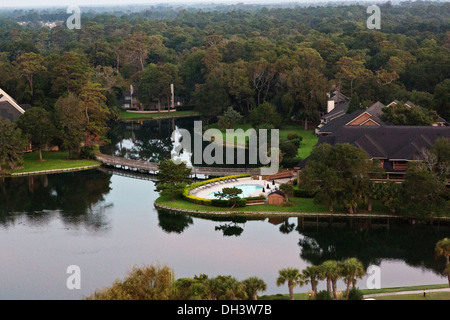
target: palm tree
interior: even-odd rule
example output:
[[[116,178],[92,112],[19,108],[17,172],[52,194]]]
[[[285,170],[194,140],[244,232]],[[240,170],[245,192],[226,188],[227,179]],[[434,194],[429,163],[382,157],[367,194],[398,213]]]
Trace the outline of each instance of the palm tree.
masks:
[[[318,282],[321,278],[320,268],[317,266],[312,265],[305,268],[302,272],[303,276],[305,280],[305,284],[311,283],[311,287],[314,294],[317,294],[317,286]]]
[[[342,265],[343,269],[343,276],[345,281],[347,285],[346,297],[348,298],[350,290],[350,285],[352,284],[354,289],[355,287],[356,289],[356,284],[357,278],[362,279],[365,274],[365,270],[363,264],[356,258],[349,258],[344,261]]]
[[[448,279],[449,283],[449,288],[450,286],[450,264],[449,262],[446,266],[445,270],[444,268],[444,273],[447,274]]]
[[[304,283],[303,278],[300,272],[297,268],[284,268],[286,269],[279,270],[279,275],[276,281],[278,286],[282,285],[287,282],[289,290],[290,300],[294,300],[293,292],[293,288],[298,285],[302,286]]]
[[[327,281],[327,290],[330,295],[331,295],[331,291],[332,289],[334,299],[337,299],[337,280],[342,277],[342,263],[339,262],[335,260],[327,260],[321,264],[320,269],[322,275]]]
[[[251,277],[249,278],[244,280],[243,283],[245,287],[248,297],[254,299],[252,300],[257,300],[257,295],[258,291],[265,291],[267,287],[266,283],[261,279],[257,277]]]
[[[438,241],[435,247],[435,252],[436,256],[444,256],[446,259],[446,269],[443,271],[447,274],[449,285],[450,288],[450,240],[449,238],[445,238],[439,241]]]
[[[239,300],[248,298],[247,297],[247,295],[244,284],[233,277],[228,277],[225,282],[224,285],[223,299],[228,300],[233,300],[237,299]]]

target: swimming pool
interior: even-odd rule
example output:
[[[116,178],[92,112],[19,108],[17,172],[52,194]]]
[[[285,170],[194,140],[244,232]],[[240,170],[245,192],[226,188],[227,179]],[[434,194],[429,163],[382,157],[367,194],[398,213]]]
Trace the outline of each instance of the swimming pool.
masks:
[[[240,189],[243,191],[240,195],[241,198],[250,197],[254,193],[257,191],[262,191],[263,187],[262,185],[254,184],[244,184],[242,185],[233,186]],[[208,198],[212,199],[216,198],[214,194],[216,192],[211,192],[213,193],[208,194]],[[257,196],[260,194],[259,193],[255,195]]]

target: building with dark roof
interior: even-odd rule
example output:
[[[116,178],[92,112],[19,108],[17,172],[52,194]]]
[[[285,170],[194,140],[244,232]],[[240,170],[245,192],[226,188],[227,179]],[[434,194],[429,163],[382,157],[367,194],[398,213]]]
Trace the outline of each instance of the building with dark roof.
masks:
[[[324,121],[316,128],[315,134],[319,136],[325,136],[333,134],[340,128],[344,126],[380,126],[391,125],[380,120],[384,109],[400,102],[396,100],[386,106],[378,101],[368,108],[364,110],[357,110],[350,114],[340,112],[336,113],[332,111],[321,119]],[[433,125],[434,126],[449,126],[445,119],[439,117]],[[404,104],[409,107],[413,107],[415,105],[409,101]]]
[[[0,117],[4,118],[5,119],[9,119],[10,121],[14,121],[18,120],[21,115],[25,113],[25,109],[26,109],[32,106],[27,105],[23,105],[21,106],[17,104],[17,102],[4,91],[0,88]]]
[[[286,196],[281,190],[277,190],[270,193],[269,194],[267,198],[268,204],[275,205],[280,205],[284,202],[286,201]]]
[[[325,124],[347,113],[348,106],[350,99],[343,94],[337,90],[335,90],[328,94],[327,109],[327,113],[321,117],[321,123]]]
[[[450,127],[446,126],[442,127],[438,126],[392,126],[384,125],[382,126],[343,126],[337,129],[333,134],[325,136],[320,136],[318,144],[325,143],[332,145],[345,143],[349,143],[366,151],[370,158],[379,162],[386,173],[387,179],[401,179],[406,172],[408,162],[413,161],[423,161],[424,150],[429,150],[437,139],[443,137],[450,138]],[[299,164],[300,168],[306,165],[307,159]]]
[[[381,118],[384,109],[400,102],[395,100],[386,106],[380,102],[375,103],[365,110],[357,110],[350,114],[347,113],[348,103],[343,98],[338,109],[328,107],[329,112],[322,119],[321,124],[317,127],[315,132],[319,137],[318,144],[327,143],[332,145],[345,143],[349,143],[366,151],[371,159],[378,161],[385,172],[387,179],[402,179],[406,171],[408,162],[423,160],[424,150],[430,149],[436,139],[443,137],[450,138],[450,127],[445,119],[438,118],[432,126],[397,126],[383,122]],[[296,168],[301,170],[297,173],[300,180],[299,172],[307,165],[308,157],[297,164]],[[409,107],[415,106],[412,102],[408,101],[404,104]]]

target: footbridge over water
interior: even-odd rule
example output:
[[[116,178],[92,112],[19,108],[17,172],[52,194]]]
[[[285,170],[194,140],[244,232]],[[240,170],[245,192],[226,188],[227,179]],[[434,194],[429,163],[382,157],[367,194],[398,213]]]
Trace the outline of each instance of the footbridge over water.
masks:
[[[156,174],[158,173],[158,164],[154,162],[150,162],[141,160],[136,160],[102,154],[96,154],[96,159],[106,166],[139,172],[143,173]],[[242,174],[259,175],[261,174],[261,168],[234,168],[212,167],[192,167],[192,176],[198,177],[203,176],[207,177],[212,176],[226,176]]]

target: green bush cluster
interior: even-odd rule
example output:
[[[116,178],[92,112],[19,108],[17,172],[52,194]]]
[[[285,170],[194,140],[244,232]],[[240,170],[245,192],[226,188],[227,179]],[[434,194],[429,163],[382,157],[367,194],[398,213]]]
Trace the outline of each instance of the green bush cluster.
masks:
[[[303,138],[299,135],[296,133],[288,133],[287,137],[289,141],[290,140],[294,140],[299,139],[301,141]]]
[[[241,281],[230,275],[218,275],[214,277],[210,277],[205,274],[201,274],[192,278],[175,278],[175,274],[173,269],[165,265],[151,265],[140,267],[133,267],[132,271],[123,279],[118,279],[109,287],[98,289],[84,300],[195,300],[257,300],[259,292],[266,290],[267,284],[261,279],[255,276],[251,276]]]
[[[315,298],[317,300],[333,300],[332,296],[330,294],[327,290],[323,290],[318,292]]]
[[[363,295],[362,291],[358,288],[352,288],[349,292],[348,300],[362,300],[364,295]]]

